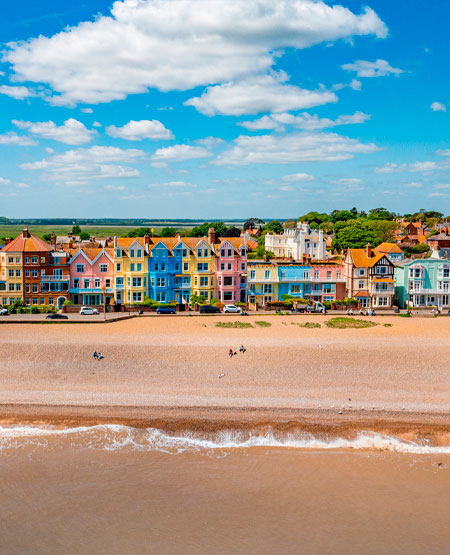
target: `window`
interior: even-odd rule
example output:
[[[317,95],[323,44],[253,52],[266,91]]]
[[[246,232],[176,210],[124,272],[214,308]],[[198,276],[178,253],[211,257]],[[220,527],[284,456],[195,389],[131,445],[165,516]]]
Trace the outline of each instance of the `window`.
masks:
[[[41,264],[45,264],[46,260],[45,261],[45,257],[41,257]]]
[[[29,306],[30,304],[30,298],[26,298],[26,305]]]
[[[253,280],[255,279],[255,270],[250,270],[250,279]]]
[[[26,287],[26,291],[27,293],[30,292],[30,284],[26,284],[25,287]]]
[[[224,286],[232,286],[233,284],[233,278],[229,276],[225,276],[224,279]]]
[[[241,271],[244,271],[242,272],[246,271],[246,265],[247,264],[243,263],[241,265]]]
[[[133,302],[142,302],[142,293],[140,292],[133,292]]]
[[[143,257],[142,256],[142,249],[141,251],[140,249],[136,251],[136,256],[139,258]]]
[[[9,287],[9,291],[14,291],[14,284],[11,284],[10,282]]]
[[[175,271],[175,272],[179,272],[180,270],[180,265],[179,263],[175,263],[174,267]]]
[[[220,253],[221,251],[221,257],[225,257],[225,249],[221,249]]]
[[[207,287],[208,285],[208,277],[200,277],[200,287]]]
[[[14,277],[14,270],[10,269],[9,272],[9,276],[10,278]]]
[[[44,298],[40,298],[40,305],[44,305],[45,303],[45,299]]]
[[[105,278],[105,286],[106,288],[110,288],[111,286],[111,279],[107,278],[106,280]]]
[[[142,265],[143,264],[139,263],[135,266],[137,266],[137,271],[140,272],[142,271]]]
[[[197,257],[202,257],[202,251],[203,253],[202,249],[198,249],[197,252]]]
[[[221,263],[220,268],[222,272],[225,268],[225,264],[223,263]]]
[[[38,290],[38,285],[34,283],[32,285],[32,292],[37,292]]]
[[[16,291],[21,291],[21,285],[22,284],[18,283],[16,285]]]
[[[362,276],[363,276],[365,272],[364,269],[360,269],[359,271],[359,275]]]
[[[45,275],[45,269],[41,269],[41,276],[44,275]]]
[[[157,283],[157,287],[165,287],[166,285],[166,280],[167,279],[158,277],[156,281]]]
[[[141,287],[142,285],[142,278],[138,277],[133,277],[132,283],[133,285],[133,287]]]
[[[443,277],[446,278],[450,277],[450,268],[448,267],[444,267],[443,270]]]
[[[291,293],[298,294],[302,293],[301,292],[301,286],[299,285],[292,285],[291,288]]]
[[[378,300],[378,306],[388,306],[388,297],[379,297]]]
[[[265,272],[265,279],[270,279],[270,272],[271,271],[267,270]]]
[[[124,282],[123,277],[116,277],[116,286],[123,286]]]
[[[135,252],[133,248],[131,251],[130,249],[130,257],[133,258],[135,257]]]
[[[122,252],[121,249],[116,249],[116,257],[119,258],[122,256]]]
[[[32,272],[32,277],[38,277],[38,273],[37,269],[33,269]]]
[[[49,297],[49,305],[53,305],[54,303],[54,299],[53,297]]]
[[[360,289],[364,289],[365,282],[363,281],[365,280],[360,280],[358,283],[358,288]]]
[[[100,264],[100,272],[103,273],[107,273],[108,271],[108,264]]]
[[[37,305],[38,303],[38,299],[36,298],[32,298],[32,303],[33,305]]]
[[[228,270],[231,270],[232,269],[232,265],[233,264],[229,263],[227,265]]]
[[[309,280],[310,276],[310,275],[308,270],[304,270],[303,273],[303,279],[305,280]]]
[[[204,249],[204,257],[208,257],[209,255],[209,251],[208,249]]]
[[[53,272],[53,276],[56,278],[62,278],[62,271],[63,273],[62,269],[54,269]]]
[[[226,301],[233,301],[233,293],[231,292],[224,292],[223,296],[223,300]]]
[[[232,250],[230,249],[228,249],[227,254],[228,257],[231,257],[232,255]]]
[[[376,269],[376,274],[387,274],[388,272],[387,273],[388,268],[385,266],[377,266]]]
[[[20,264],[21,260],[20,257],[16,257],[16,264]]]
[[[336,279],[339,280],[341,279],[341,271],[337,271],[336,274]]]
[[[21,271],[20,270],[16,270],[16,277],[20,277],[21,273]]]
[[[38,258],[36,257],[31,257],[31,263],[33,264],[37,264],[38,260]]]
[[[11,264],[15,263],[14,262],[14,258],[13,257],[9,257],[8,259],[8,263]],[[28,258],[26,258],[27,263],[28,262]]]
[[[331,280],[332,278],[332,272],[333,271],[329,270],[327,272],[327,280]]]
[[[25,272],[25,276],[28,277],[30,276],[30,270],[27,269]]]
[[[76,267],[76,272],[79,273],[84,273],[85,266],[83,265],[85,264],[77,264]]]
[[[208,291],[204,291],[201,293],[205,298],[206,299],[208,299]]]
[[[272,293],[273,292],[272,288],[272,284],[264,284],[263,289],[264,294],[268,293]]]
[[[95,279],[94,282],[94,288],[100,288],[100,279]]]
[[[156,301],[159,302],[166,302],[166,293],[164,292],[157,292],[156,295]]]
[[[121,263],[117,263],[116,266],[116,271],[119,272],[121,271]]]
[[[188,271],[189,265],[188,263],[183,263],[183,271]]]
[[[90,280],[88,279],[84,279],[83,283],[83,287],[86,289],[88,289],[90,286]]]
[[[201,272],[204,271],[208,271],[208,263],[198,263],[197,266],[197,271]]]

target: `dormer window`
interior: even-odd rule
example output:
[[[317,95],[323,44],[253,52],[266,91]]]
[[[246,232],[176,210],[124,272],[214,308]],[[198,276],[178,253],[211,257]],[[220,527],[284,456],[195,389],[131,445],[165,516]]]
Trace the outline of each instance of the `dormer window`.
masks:
[[[123,255],[122,254],[121,249],[116,249],[116,257],[119,258]]]

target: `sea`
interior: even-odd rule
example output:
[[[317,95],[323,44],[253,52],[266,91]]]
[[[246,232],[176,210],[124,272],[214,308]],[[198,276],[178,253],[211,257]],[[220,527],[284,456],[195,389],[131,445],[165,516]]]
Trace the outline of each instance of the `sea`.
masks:
[[[208,434],[186,432],[170,433],[155,429],[139,429],[115,424],[73,428],[56,428],[49,426],[0,426],[0,554],[229,554],[446,554],[450,552],[450,446],[432,445],[425,440],[408,441],[390,436],[362,432],[352,439],[316,437],[300,433],[281,434],[270,430],[248,432],[226,431]]]

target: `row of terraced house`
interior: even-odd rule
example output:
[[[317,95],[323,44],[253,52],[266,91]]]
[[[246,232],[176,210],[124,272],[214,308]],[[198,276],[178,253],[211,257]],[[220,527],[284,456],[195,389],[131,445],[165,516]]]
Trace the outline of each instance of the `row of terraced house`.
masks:
[[[320,259],[303,252],[301,260],[286,257],[269,260],[247,260],[247,237],[217,237],[211,228],[207,237],[135,238],[116,237],[105,247],[57,247],[33,235],[26,227],[21,234],[0,249],[0,305],[7,306],[19,301],[27,305],[48,305],[60,308],[66,300],[78,305],[119,307],[139,303],[149,298],[161,303],[175,301],[181,305],[190,303],[193,296],[203,296],[206,302],[217,299],[226,305],[244,301],[260,308],[289,297],[324,302],[333,302],[349,297],[356,299],[362,308],[419,307],[435,306],[443,309],[450,307],[450,262],[434,253],[430,259],[405,260],[401,250],[396,244],[384,243],[373,249],[369,245],[364,249],[348,249],[344,259],[327,255]]]

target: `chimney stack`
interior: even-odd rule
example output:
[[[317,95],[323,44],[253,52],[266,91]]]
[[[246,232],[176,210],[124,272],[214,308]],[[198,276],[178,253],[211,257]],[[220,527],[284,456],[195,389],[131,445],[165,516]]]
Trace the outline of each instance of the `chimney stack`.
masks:
[[[368,242],[366,248],[366,254],[368,258],[371,258],[372,256],[372,248],[370,244],[370,242]]]
[[[213,247],[215,243],[216,236],[214,228],[210,227],[208,231],[208,238],[209,242]]]
[[[29,232],[28,227],[24,227],[22,233],[22,237],[25,239],[30,237],[30,233]]]
[[[150,237],[147,235],[145,235],[144,238],[144,245],[148,251],[149,241],[150,243]]]
[[[50,242],[51,244],[55,249],[56,245],[56,237],[55,233],[52,232],[51,235]]]
[[[5,244],[8,245],[11,241],[12,240],[8,237],[6,238],[5,239]]]

